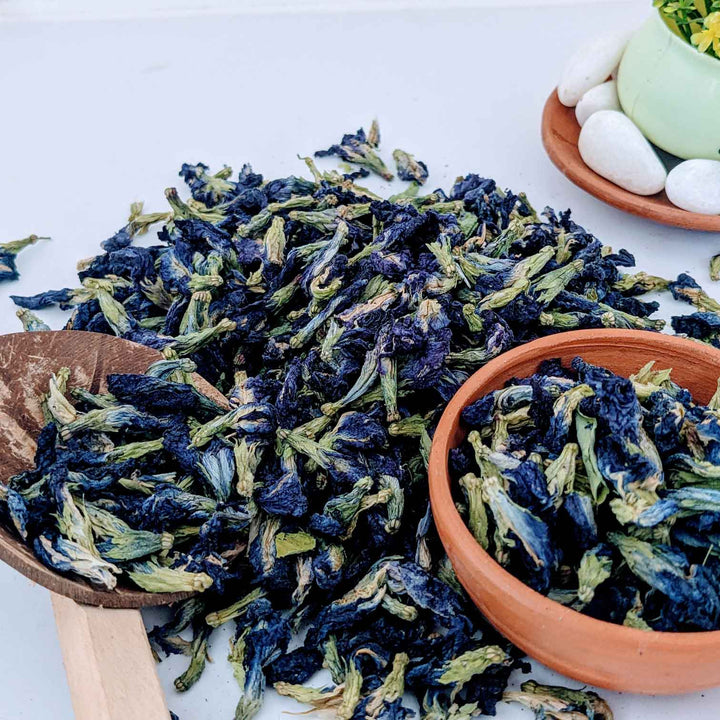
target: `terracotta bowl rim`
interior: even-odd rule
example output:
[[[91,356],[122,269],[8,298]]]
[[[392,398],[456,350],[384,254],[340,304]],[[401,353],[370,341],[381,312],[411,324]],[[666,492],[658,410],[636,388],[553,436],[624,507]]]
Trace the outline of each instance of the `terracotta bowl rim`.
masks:
[[[693,340],[644,330],[618,329],[601,330],[576,330],[543,337],[507,351],[485,365],[466,380],[448,404],[437,427],[432,443],[429,465],[429,479],[430,499],[434,522],[456,536],[457,552],[468,565],[481,567],[484,575],[488,576],[517,602],[531,608],[566,630],[582,629],[585,633],[602,634],[606,640],[624,644],[630,642],[658,649],[675,650],[679,648],[699,650],[720,645],[720,630],[708,631],[647,631],[597,619],[579,612],[545,596],[531,588],[502,567],[493,557],[480,546],[470,532],[455,506],[451,490],[452,481],[448,467],[448,455],[453,446],[451,435],[454,422],[469,403],[477,388],[492,381],[501,369],[520,357],[546,359],[548,351],[554,348],[560,354],[563,349],[580,341],[585,342],[589,340],[600,345],[611,345],[621,341],[631,347],[656,345],[675,350],[684,355],[690,354],[705,362],[717,362],[720,376],[720,350]]]

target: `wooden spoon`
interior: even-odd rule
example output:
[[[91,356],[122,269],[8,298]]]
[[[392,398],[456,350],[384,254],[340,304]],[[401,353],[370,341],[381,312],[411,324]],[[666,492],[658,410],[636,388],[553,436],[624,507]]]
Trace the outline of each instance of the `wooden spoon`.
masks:
[[[0,526],[0,558],[27,577],[50,590],[76,720],[168,720],[169,713],[138,607],[163,605],[187,598],[190,593],[150,593],[120,585],[113,591],[101,590],[81,580],[62,576],[47,567],[13,534]],[[94,393],[106,391],[106,375],[115,372],[144,372],[148,365],[162,357],[157,351],[113,336],[77,331],[23,333],[0,336],[0,430],[3,440],[0,446],[0,481],[6,481],[13,475],[34,466],[35,439],[44,423],[40,397],[47,389],[50,376],[64,366],[71,369],[70,386],[84,388]],[[197,388],[219,403],[227,407],[227,400],[206,381],[196,375]]]

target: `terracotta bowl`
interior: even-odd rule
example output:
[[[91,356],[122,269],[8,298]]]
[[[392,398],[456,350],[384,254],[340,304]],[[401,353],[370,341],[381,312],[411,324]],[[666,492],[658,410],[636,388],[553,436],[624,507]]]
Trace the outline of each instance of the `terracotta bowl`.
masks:
[[[532,657],[568,677],[608,689],[649,694],[677,694],[720,685],[720,631],[689,633],[647,632],[590,618],[544,597],[504,570],[474,539],[456,509],[452,497],[448,461],[449,450],[458,446],[466,434],[459,419],[462,409],[489,392],[500,388],[511,378],[528,376],[536,371],[541,361],[558,357],[568,364],[576,355],[627,377],[654,358],[660,368],[673,367],[673,380],[690,390],[699,401],[707,402],[715,391],[720,370],[720,351],[694,341],[645,331],[623,330],[588,330],[563,333],[534,341],[501,355],[473,375],[460,389],[445,410],[434,436],[429,466],[430,499],[437,529],[460,582],[489,621],[505,636]]]

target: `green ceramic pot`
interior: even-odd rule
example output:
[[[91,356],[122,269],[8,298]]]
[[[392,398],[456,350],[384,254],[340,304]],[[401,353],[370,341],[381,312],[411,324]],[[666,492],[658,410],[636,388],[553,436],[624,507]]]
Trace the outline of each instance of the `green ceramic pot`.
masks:
[[[653,14],[631,39],[621,61],[617,79],[619,99],[624,112],[634,121],[648,139],[663,150],[682,158],[706,158],[720,160],[720,60],[708,54],[702,54],[695,48],[670,31],[657,12]]]

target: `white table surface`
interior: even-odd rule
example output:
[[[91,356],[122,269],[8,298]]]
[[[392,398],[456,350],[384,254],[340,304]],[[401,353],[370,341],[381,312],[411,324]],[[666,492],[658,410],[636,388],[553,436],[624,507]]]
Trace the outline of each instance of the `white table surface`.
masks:
[[[646,15],[650,0],[543,8],[488,8],[351,14],[243,15],[105,22],[8,22],[0,27],[0,238],[15,239],[33,232],[52,235],[53,241],[27,250],[20,257],[21,280],[0,286],[0,333],[19,330],[9,296],[75,284],[75,261],[98,251],[98,244],[123,224],[130,201],[144,199],[149,210],[164,209],[163,188],[180,183],[176,173],[183,161],[239,166],[247,160],[268,178],[305,170],[295,156],[325,147],[376,116],[380,119],[386,158],[397,145],[417,154],[431,169],[430,187],[448,187],[455,176],[474,170],[528,195],[536,206],[574,207],[576,220],[616,248],[625,247],[635,253],[640,267],[665,276],[688,270],[719,299],[720,291],[709,284],[707,262],[720,248],[720,237],[667,228],[625,215],[594,200],[567,182],[545,157],[539,137],[539,114],[569,52],[584,38]],[[47,593],[8,568],[0,566],[0,720],[69,720],[73,716]],[[171,687],[185,660],[169,660],[159,667],[171,707],[185,720],[231,717],[238,694],[226,663],[227,635],[219,633],[211,649],[215,661],[192,691],[180,696]],[[653,698],[606,693],[619,720],[709,720],[718,716],[720,689],[678,698]],[[270,694],[259,720],[269,720],[303,708]],[[505,706],[498,713],[500,718],[530,718],[528,712]],[[537,678],[562,683],[561,678],[540,667]],[[46,313],[56,328],[61,324],[61,314]],[[665,304],[665,315],[680,306]]]
[[[410,9],[461,8],[472,8],[488,6],[519,6],[576,5],[580,3],[616,3],[624,0],[522,0],[343,0],[339,2],[335,0],[0,0],[0,19],[56,21],[153,18],[260,13],[332,13],[393,11]]]

